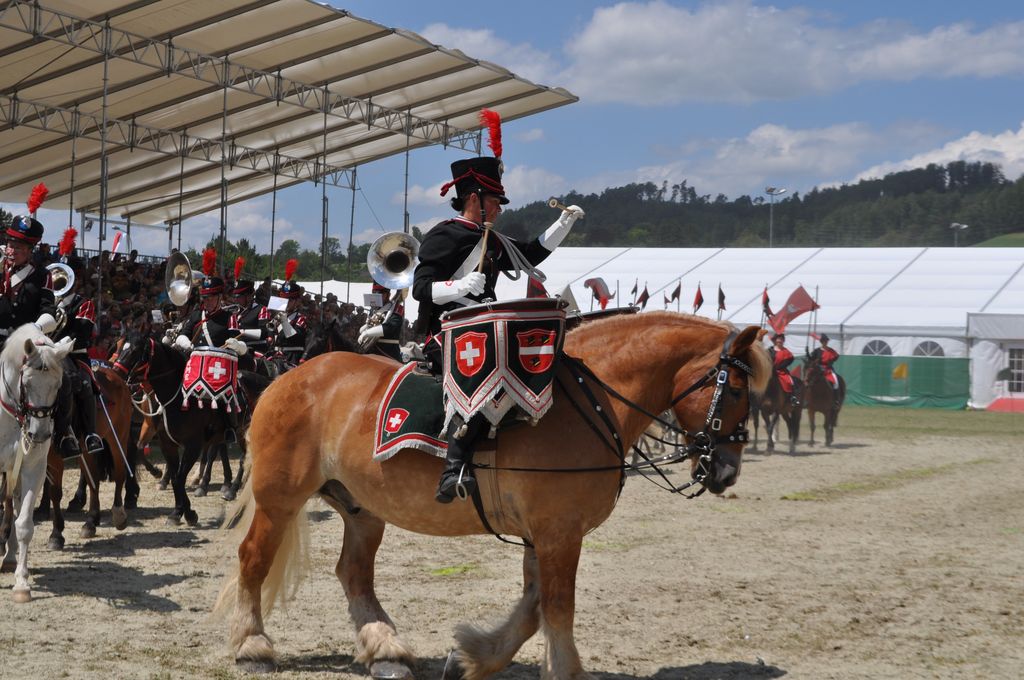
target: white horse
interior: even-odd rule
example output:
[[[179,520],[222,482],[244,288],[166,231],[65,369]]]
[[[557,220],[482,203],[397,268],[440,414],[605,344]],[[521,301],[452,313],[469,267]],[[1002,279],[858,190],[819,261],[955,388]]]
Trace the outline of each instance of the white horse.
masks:
[[[63,375],[63,361],[74,346],[70,337],[55,344],[33,324],[25,324],[11,334],[0,353],[0,470],[6,478],[4,505],[8,508],[14,507],[14,532],[10,531],[11,517],[5,515],[0,527],[0,546],[6,541],[7,547],[0,571],[15,571],[14,602],[27,602],[32,600],[27,562],[28,550],[34,531],[33,512],[45,478],[48,452],[53,431],[53,414]]]

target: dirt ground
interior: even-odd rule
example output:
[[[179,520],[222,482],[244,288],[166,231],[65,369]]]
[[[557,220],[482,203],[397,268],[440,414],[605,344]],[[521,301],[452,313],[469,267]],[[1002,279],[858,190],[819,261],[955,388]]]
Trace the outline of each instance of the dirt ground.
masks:
[[[1021,452],[1024,420],[1021,416],[850,408],[838,432],[836,449],[801,443],[796,455],[749,450],[739,483],[724,497],[678,498],[637,477],[630,478],[613,517],[586,540],[578,581],[576,638],[585,666],[600,679],[710,680],[716,678],[1018,678],[1024,676],[1024,469]],[[35,601],[15,606],[11,598],[12,574],[0,574],[0,678],[238,678],[224,642],[226,625],[208,616],[234,551],[217,528],[226,506],[216,493],[195,501],[202,522],[196,529],[165,527],[171,496],[146,477],[141,504],[124,533],[103,525],[97,538],[86,542],[76,535],[82,516],[70,516],[64,552],[46,550],[49,522],[39,525],[31,558]],[[390,529],[379,557],[378,591],[385,606],[420,655],[417,678],[439,678],[457,621],[490,622],[513,605],[520,586],[520,550],[491,538],[435,539]],[[266,624],[281,658],[281,678],[361,678],[365,670],[353,661],[352,631],[333,568],[341,547],[342,521],[324,505],[312,501],[314,572],[287,609],[275,611]],[[535,636],[499,678],[538,678],[543,641]]]

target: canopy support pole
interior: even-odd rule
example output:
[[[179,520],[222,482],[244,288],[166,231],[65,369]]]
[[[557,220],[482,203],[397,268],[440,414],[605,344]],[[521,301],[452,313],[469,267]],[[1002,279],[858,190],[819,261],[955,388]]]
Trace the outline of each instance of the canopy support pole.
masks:
[[[410,233],[410,217],[408,209],[409,175],[410,149],[411,132],[407,127],[406,132],[405,165],[404,180],[404,196],[403,213],[404,217],[403,226],[403,231],[406,235]],[[409,112],[411,116],[411,108]]]
[[[78,106],[76,105],[73,116],[72,127],[72,143],[70,173],[69,204],[68,228],[72,228],[73,224],[74,200],[76,153],[79,120],[78,115]],[[80,248],[85,249],[85,236],[84,229],[80,235]]]
[[[272,203],[271,226],[270,257],[270,270],[269,275],[272,281],[275,279],[275,256],[276,258],[275,243],[276,211],[277,200],[279,149],[275,149],[273,164],[273,180]]]
[[[222,104],[221,170],[220,193],[220,230],[217,257],[218,273],[223,275],[226,253],[227,219],[227,205],[228,195],[226,174],[228,159],[228,151],[226,129],[228,112],[227,108],[228,103],[227,70],[225,69],[224,78]],[[228,59],[225,54],[224,61],[226,66]]]
[[[108,111],[109,67],[110,53],[112,49],[110,23],[109,17],[104,23],[103,40],[103,80],[102,103],[102,124],[100,154],[100,184],[98,249],[97,286],[95,307],[96,311],[96,324],[98,329],[102,329],[103,301],[103,268],[102,264],[107,215],[107,197],[109,172],[106,145],[108,133],[107,127]]]
[[[353,242],[354,234],[354,219],[356,198],[357,182],[357,167],[353,167],[352,174],[352,197],[350,219],[350,223],[347,264],[346,302],[350,302],[350,293],[352,274],[352,259],[354,252],[354,246]]]
[[[184,170],[186,154],[187,136],[187,128],[182,130],[180,150],[181,154],[179,177],[178,208],[177,222],[178,228],[177,251],[181,252],[182,225],[183,203],[184,177]]]

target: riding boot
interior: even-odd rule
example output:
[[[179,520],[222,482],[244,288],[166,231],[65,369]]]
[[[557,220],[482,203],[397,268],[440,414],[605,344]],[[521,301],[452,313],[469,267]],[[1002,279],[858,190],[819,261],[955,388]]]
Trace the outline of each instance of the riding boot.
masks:
[[[476,482],[472,467],[472,460],[476,442],[483,430],[486,420],[478,413],[467,422],[457,415],[453,417],[448,427],[447,436],[448,445],[446,457],[446,464],[439,481],[435,496],[436,501],[442,503],[450,503],[457,497],[468,498],[475,492]]]
[[[65,372],[58,392],[54,417],[54,438],[57,442],[58,448],[63,458],[69,458],[79,455],[80,451],[79,443],[75,437],[71,427],[72,402],[73,398],[71,380],[67,372]]]

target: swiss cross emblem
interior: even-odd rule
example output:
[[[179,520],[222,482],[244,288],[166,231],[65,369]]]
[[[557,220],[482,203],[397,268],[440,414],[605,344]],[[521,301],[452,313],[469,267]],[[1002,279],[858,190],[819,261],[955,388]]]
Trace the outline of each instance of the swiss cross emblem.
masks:
[[[477,332],[469,332],[464,333],[454,340],[455,352],[455,363],[460,373],[467,377],[471,377],[481,370],[486,359],[486,343],[487,335]]]
[[[221,381],[222,378],[229,370],[224,366],[222,361],[218,360],[214,360],[209,364],[207,369],[208,375],[212,382],[216,383]]]
[[[384,430],[389,433],[393,434],[399,431],[409,415],[409,411],[401,408],[393,408],[388,411],[384,426]]]
[[[554,360],[556,332],[552,330],[536,329],[516,334],[519,345],[519,360],[524,369],[532,373],[543,373],[550,369]]]

